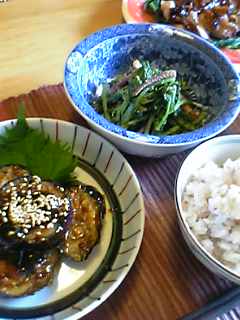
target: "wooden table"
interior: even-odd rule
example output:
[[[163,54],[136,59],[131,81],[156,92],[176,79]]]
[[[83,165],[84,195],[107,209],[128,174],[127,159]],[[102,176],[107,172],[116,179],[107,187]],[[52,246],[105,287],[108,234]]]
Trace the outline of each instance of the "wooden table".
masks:
[[[173,196],[173,187],[176,174],[181,163],[186,154],[182,153],[157,160],[151,159],[143,159],[131,156],[127,156],[140,181],[144,196],[146,212],[145,231],[142,245],[136,261],[128,276],[117,291],[100,307],[84,318],[84,320],[96,320],[100,319],[109,320],[174,320],[197,309],[226,291],[233,286],[230,282],[218,278],[201,265],[188,249],[179,230]],[[27,116],[35,116],[50,117],[67,120],[85,125],[84,121],[74,110],[68,101],[61,84],[57,86],[45,87],[17,98],[10,98],[0,103],[0,120],[15,118],[18,105],[20,100],[24,101],[27,109]],[[239,132],[240,126],[240,118],[231,127],[227,132]]]
[[[128,157],[140,181],[145,199],[146,213],[146,223],[143,243],[136,262],[127,278],[116,292],[99,308],[83,319],[87,320],[103,319],[108,320],[174,320],[198,308],[232,287],[230,282],[220,279],[205,269],[192,255],[184,242],[178,227],[173,197],[173,186],[176,173],[185,154],[181,154],[158,160],[146,160],[134,157]],[[62,76],[63,64],[67,54],[74,44],[84,36],[97,29],[121,21],[120,0],[9,0],[8,4],[0,2],[0,100],[23,93],[43,85],[62,82]],[[40,88],[17,98],[9,98],[0,103],[0,120],[15,118],[19,100],[25,101],[28,116],[42,116],[58,118],[79,123],[83,123],[82,119],[74,110],[66,98],[62,85]],[[240,124],[239,119],[230,127],[229,132],[239,132]]]
[[[0,100],[13,95],[17,95],[31,90],[45,84],[55,84],[63,81],[63,65],[68,53],[75,44],[90,33],[106,26],[122,22],[121,11],[121,0],[10,0],[7,2],[0,3]]]

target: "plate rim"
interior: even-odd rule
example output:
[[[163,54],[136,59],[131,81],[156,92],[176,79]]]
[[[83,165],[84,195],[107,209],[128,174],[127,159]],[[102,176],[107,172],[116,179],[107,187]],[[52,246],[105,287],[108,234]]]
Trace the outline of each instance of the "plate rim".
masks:
[[[116,280],[106,289],[101,297],[101,299],[97,299],[91,303],[89,303],[81,310],[74,307],[75,313],[70,315],[71,319],[74,317],[80,318],[87,314],[93,310],[101,304],[108,298],[112,295],[112,294],[123,281],[126,277],[128,273],[133,265],[139,252],[142,242],[144,232],[145,218],[145,209],[144,204],[143,195],[140,184],[136,175],[133,169],[125,157],[121,153],[113,144],[103,137],[90,129],[80,125],[73,122],[58,119],[54,118],[38,117],[27,117],[26,120],[33,123],[40,122],[39,128],[41,128],[41,122],[49,123],[52,125],[59,126],[59,124],[63,126],[72,127],[78,128],[78,130],[82,130],[92,135],[96,140],[96,138],[101,140],[103,144],[106,144],[110,147],[116,152],[118,157],[120,157],[127,166],[133,177],[135,185],[138,190],[139,195],[140,211],[139,219],[141,225],[141,229],[138,235],[138,239],[135,246],[133,251],[128,260],[128,264],[124,271],[116,277]],[[74,304],[79,303],[86,298],[78,298],[75,302],[72,302],[67,306],[53,313],[51,311],[51,304],[48,306],[46,306],[47,312],[42,313],[39,317],[39,314],[36,319],[41,319],[41,317],[50,317],[54,320],[55,316],[60,316],[61,312],[65,312],[69,309],[73,309]],[[34,310],[28,309],[33,313],[29,314],[15,315],[12,313],[8,314],[4,314],[5,319],[10,319],[14,317],[14,319],[30,318],[37,315],[34,314]],[[15,123],[18,119],[10,119],[8,120],[2,121],[1,126],[3,128],[9,127]],[[107,271],[100,281],[96,284],[93,290],[97,288],[103,279],[108,275],[109,271]],[[119,252],[117,252],[112,265],[114,264],[117,259]],[[104,177],[109,184],[110,184],[105,175]],[[125,226],[122,220],[122,228]],[[117,200],[119,201],[117,194],[116,196]],[[87,163],[91,166],[91,163]],[[119,247],[121,247],[121,241]],[[54,301],[53,304],[57,304]],[[64,318],[65,320],[68,318]]]

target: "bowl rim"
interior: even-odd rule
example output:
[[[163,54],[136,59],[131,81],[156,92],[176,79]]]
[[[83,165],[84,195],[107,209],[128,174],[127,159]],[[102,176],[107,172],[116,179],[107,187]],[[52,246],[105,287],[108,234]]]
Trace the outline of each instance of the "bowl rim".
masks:
[[[204,148],[207,146],[219,141],[227,141],[232,139],[240,142],[240,134],[229,134],[231,135],[226,135],[214,138],[207,141],[203,143],[190,152],[183,160],[179,168],[175,178],[174,189],[174,201],[178,218],[178,222],[181,226],[189,240],[200,252],[201,255],[206,261],[209,260],[211,264],[215,265],[225,276],[233,282],[235,278],[239,283],[240,277],[240,273],[239,275],[235,272],[229,267],[225,265],[206,250],[197,238],[190,228],[190,227],[183,215],[178,199],[182,197],[182,194],[179,194],[178,190],[179,182],[179,178],[183,166],[188,157],[199,150]]]
[[[119,24],[104,28],[90,35],[79,42],[71,49],[65,61],[63,73],[64,77],[63,83],[66,95],[76,111],[88,122],[93,126],[106,134],[109,134],[116,138],[139,145],[151,146],[156,145],[161,145],[161,147],[174,147],[184,145],[190,145],[194,143],[198,143],[214,136],[220,133],[233,123],[240,111],[240,95],[237,95],[233,101],[228,100],[226,109],[215,119],[206,124],[205,126],[193,131],[176,135],[162,135],[164,136],[149,135],[128,130],[120,126],[114,124],[95,111],[93,107],[81,96],[77,100],[71,90],[68,79],[69,75],[73,76],[75,73],[77,89],[78,83],[77,77],[78,71],[69,69],[68,64],[75,54],[79,54],[82,60],[90,50],[104,41],[120,36],[137,34],[140,35],[158,33],[162,34],[165,33],[175,37],[206,54],[205,50],[209,51],[213,54],[218,56],[221,61],[222,66],[216,63],[211,56],[209,57],[218,67],[224,76],[226,67],[232,78],[225,81],[234,81],[239,94],[240,88],[240,78],[238,74],[228,57],[215,46],[197,35],[188,31],[177,29],[176,27],[163,24],[151,23],[147,23],[135,24]],[[87,114],[82,110],[82,106],[89,111]],[[92,115],[99,121],[97,122],[90,116]],[[75,67],[79,67],[79,62]]]
[[[119,158],[120,157],[123,161],[128,171],[133,174],[132,178],[134,182],[134,186],[138,191],[138,198],[141,214],[139,220],[141,225],[141,229],[138,233],[138,240],[136,240],[137,244],[133,248],[132,252],[128,259],[128,263],[125,267],[118,270],[119,271],[113,271],[116,273],[114,282],[110,281],[105,288],[101,298],[91,299],[93,301],[82,308],[75,308],[75,314],[71,315],[70,318],[76,316],[80,318],[90,313],[109,298],[123,282],[125,280],[133,266],[140,252],[143,240],[145,227],[145,206],[142,188],[139,180],[132,166],[123,154],[108,140],[92,130],[92,129],[71,121],[50,117],[32,116],[30,117],[26,117],[26,121],[31,125],[40,124],[39,130],[42,130],[42,121],[54,128],[57,123],[61,125],[66,129],[77,127],[84,131],[89,132],[95,137],[99,138],[104,143],[112,148]],[[24,308],[20,311],[10,310],[0,307],[0,309],[5,312],[2,316],[12,319],[14,315],[18,319],[22,318],[33,319],[34,316],[38,317],[51,317],[55,319],[55,316],[64,319],[61,314],[65,312],[75,304],[85,299],[86,298],[75,297],[76,290],[72,293],[71,293],[56,302],[46,302],[46,306],[40,307],[35,310],[36,307]],[[4,130],[8,127],[10,127],[16,123],[18,119],[16,118],[3,120],[0,125],[0,129]],[[119,253],[115,256],[113,264],[116,262],[119,255]],[[93,289],[93,291],[100,285],[99,281]],[[66,303],[62,306],[61,302],[66,299]],[[109,271],[103,276],[106,277]],[[54,277],[58,277],[58,273]],[[30,295],[25,297],[32,297]],[[125,203],[125,200],[121,202]],[[122,225],[124,224],[122,220]]]

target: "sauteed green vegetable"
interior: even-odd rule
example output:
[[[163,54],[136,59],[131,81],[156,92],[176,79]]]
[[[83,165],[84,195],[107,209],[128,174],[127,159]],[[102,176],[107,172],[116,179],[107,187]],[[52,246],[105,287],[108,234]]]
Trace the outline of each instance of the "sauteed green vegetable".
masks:
[[[198,102],[195,94],[188,85],[187,81],[178,77],[176,70],[161,70],[157,67],[148,61],[141,61],[135,60],[130,71],[119,76],[109,83],[104,84],[98,87],[96,94],[96,98],[93,102],[94,108],[108,120],[129,130],[140,132],[148,134],[163,135],[177,134],[194,130],[201,127],[212,118],[211,108]]]

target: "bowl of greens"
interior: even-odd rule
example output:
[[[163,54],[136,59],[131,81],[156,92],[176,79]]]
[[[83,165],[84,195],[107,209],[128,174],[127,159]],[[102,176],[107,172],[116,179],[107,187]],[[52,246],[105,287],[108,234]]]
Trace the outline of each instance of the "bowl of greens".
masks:
[[[95,33],[83,40],[73,49],[67,58],[64,71],[64,84],[67,95],[75,108],[87,121],[91,127],[110,140],[120,149],[127,153],[150,157],[159,157],[182,151],[218,134],[227,128],[235,119],[240,112],[239,77],[230,62],[216,47],[192,33],[169,26],[156,24],[129,24],[113,26]]]

